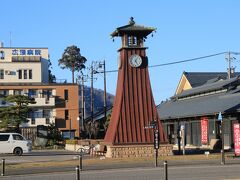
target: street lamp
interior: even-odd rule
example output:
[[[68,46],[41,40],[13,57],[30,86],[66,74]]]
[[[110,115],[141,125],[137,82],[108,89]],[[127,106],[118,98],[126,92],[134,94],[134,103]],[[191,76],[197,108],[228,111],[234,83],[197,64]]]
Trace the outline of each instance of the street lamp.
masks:
[[[71,126],[71,118],[69,118],[69,139],[72,139],[71,134],[71,130],[72,132],[71,128],[72,124]]]

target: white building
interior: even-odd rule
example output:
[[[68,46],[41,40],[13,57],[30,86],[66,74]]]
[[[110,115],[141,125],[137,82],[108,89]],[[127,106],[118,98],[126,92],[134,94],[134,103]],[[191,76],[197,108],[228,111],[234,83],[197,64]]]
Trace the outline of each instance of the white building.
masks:
[[[1,45],[0,50],[0,83],[37,83],[35,82],[42,83],[48,83],[49,81],[49,74],[48,70],[49,62],[48,48],[14,48],[2,47]]]
[[[36,100],[36,104],[30,104],[31,110],[28,114],[28,123],[22,124],[21,127],[26,130],[36,130],[37,125],[43,125],[47,126],[51,123],[55,123],[56,127],[61,131],[64,137],[79,137],[80,133],[79,123],[76,118],[79,116],[78,93],[78,84],[58,83],[53,83],[49,82],[49,59],[48,48],[31,48],[9,47],[3,47],[2,43],[0,43],[0,107],[5,107],[10,105],[1,98],[10,95],[26,95]]]

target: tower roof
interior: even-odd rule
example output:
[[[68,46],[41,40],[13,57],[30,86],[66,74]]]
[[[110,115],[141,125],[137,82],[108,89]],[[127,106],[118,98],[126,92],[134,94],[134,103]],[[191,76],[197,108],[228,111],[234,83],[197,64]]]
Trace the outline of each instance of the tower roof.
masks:
[[[123,36],[123,34],[142,35],[141,36],[145,37],[154,31],[156,31],[156,28],[151,27],[147,27],[140,25],[135,24],[134,18],[132,17],[131,16],[129,23],[128,25],[127,23],[127,25],[116,28],[116,30],[112,33],[111,34],[112,37],[121,36]]]

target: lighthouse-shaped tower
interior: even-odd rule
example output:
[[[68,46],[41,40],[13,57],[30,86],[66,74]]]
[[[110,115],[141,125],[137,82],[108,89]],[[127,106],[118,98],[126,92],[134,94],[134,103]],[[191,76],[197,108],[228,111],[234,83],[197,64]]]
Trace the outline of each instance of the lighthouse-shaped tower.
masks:
[[[146,55],[146,51],[147,47],[144,47],[144,42],[148,35],[155,31],[155,28],[136,25],[132,17],[127,25],[118,28],[110,35],[114,38],[120,36],[122,40],[122,47],[118,50],[120,55],[118,65],[118,77],[116,94],[109,126],[105,136],[104,143],[112,147],[111,153],[108,151],[107,155],[112,157],[117,154],[121,157],[121,152],[114,152],[114,148],[116,151],[116,147],[121,147],[120,150],[127,146],[143,146],[152,145],[154,141],[153,129],[148,128],[154,121],[157,125],[161,144],[162,143],[166,143],[166,139],[155,104],[152,93],[148,69],[148,59]]]

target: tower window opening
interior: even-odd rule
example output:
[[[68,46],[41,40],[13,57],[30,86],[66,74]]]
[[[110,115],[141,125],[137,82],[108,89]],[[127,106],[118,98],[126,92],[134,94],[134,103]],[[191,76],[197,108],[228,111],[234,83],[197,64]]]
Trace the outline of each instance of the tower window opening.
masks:
[[[131,46],[132,44],[132,37],[130,36],[128,36],[128,46]]]
[[[128,46],[137,46],[137,37],[135,36],[128,36]]]
[[[132,38],[133,40],[132,44],[133,46],[137,46],[137,37],[133,36]]]

